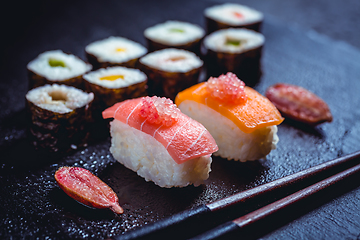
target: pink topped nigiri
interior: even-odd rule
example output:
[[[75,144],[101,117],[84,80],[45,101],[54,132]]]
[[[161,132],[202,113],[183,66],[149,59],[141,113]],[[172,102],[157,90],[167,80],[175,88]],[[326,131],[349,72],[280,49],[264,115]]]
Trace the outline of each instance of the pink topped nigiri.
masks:
[[[211,160],[211,154],[219,149],[218,148],[213,138],[203,125],[183,114],[169,99],[156,97],[143,97],[124,101],[116,104],[103,112],[103,118],[115,118],[111,123],[111,128],[112,144],[110,150],[116,160],[123,164],[137,173],[148,181],[152,181],[156,184],[162,187],[182,187],[190,184],[199,185],[209,176]]]

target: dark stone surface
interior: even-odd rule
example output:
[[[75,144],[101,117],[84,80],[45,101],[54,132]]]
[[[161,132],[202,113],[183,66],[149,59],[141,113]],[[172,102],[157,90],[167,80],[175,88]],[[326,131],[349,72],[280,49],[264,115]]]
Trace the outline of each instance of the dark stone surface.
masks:
[[[87,148],[61,158],[38,161],[38,157],[29,147],[26,134],[25,103],[24,97],[27,91],[26,64],[44,50],[61,49],[85,59],[84,47],[91,42],[113,35],[121,35],[146,45],[142,33],[145,28],[169,19],[189,21],[205,27],[202,12],[204,8],[217,2],[202,1],[119,1],[63,1],[54,5],[44,1],[29,2],[17,9],[18,1],[12,2],[3,22],[8,38],[2,40],[6,47],[1,50],[0,112],[0,147],[2,155],[0,164],[0,238],[34,238],[48,239],[79,238],[101,239],[113,236],[179,212],[279,178],[337,157],[359,150],[360,130],[360,111],[356,106],[360,99],[360,52],[357,48],[359,32],[355,30],[360,20],[358,15],[359,3],[355,1],[262,1],[241,1],[264,12],[266,16],[262,30],[266,38],[262,61],[263,75],[255,87],[262,95],[267,87],[278,82],[285,82],[300,85],[314,92],[328,103],[335,121],[312,128],[287,120],[279,126],[280,141],[277,148],[264,160],[247,163],[241,163],[214,158],[210,178],[204,186],[178,189],[163,189],[145,181],[134,173],[115,162],[109,151],[109,138],[101,139]],[[270,239],[356,239],[360,233],[360,190],[355,183],[352,188],[343,186],[338,193],[326,194],[299,206],[297,211],[292,212],[271,224],[260,226],[254,236]],[[65,195],[56,185],[53,175],[58,168],[63,165],[84,167],[97,175],[115,190],[125,211],[124,215],[115,218],[110,212],[90,209],[77,203]]]

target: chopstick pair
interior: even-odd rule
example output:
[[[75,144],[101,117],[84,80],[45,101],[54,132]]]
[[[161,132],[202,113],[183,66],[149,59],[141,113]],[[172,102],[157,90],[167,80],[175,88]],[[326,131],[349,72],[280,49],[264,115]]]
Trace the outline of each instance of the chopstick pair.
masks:
[[[155,238],[165,239],[169,238],[174,239],[206,239],[226,238],[232,234],[272,215],[280,210],[283,210],[297,202],[304,199],[341,181],[360,172],[360,151],[335,159],[302,171],[256,187],[238,193],[211,203],[202,205],[193,209],[187,210],[150,224],[115,237],[113,239],[151,239]],[[272,200],[276,195],[275,201],[261,208],[251,205],[254,201],[264,198]],[[249,213],[247,209],[253,208],[259,209]],[[294,192],[294,189],[302,189],[289,195],[289,191]],[[279,200],[279,198],[284,196],[285,190],[287,196]],[[276,196],[282,194],[282,196]]]

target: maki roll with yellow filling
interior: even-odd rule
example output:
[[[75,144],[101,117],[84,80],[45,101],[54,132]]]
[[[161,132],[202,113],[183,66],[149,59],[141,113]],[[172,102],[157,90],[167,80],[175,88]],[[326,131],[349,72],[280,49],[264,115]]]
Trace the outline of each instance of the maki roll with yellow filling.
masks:
[[[86,63],[79,58],[71,54],[67,54],[60,50],[54,50],[52,51],[48,51],[41,54],[35,59],[28,63],[27,67],[28,71],[29,83],[29,89],[35,88],[47,84],[51,84],[55,83],[59,84],[63,84],[80,88],[82,88],[82,75],[92,69],[91,65]]]
[[[89,132],[87,128],[88,124],[91,120],[91,111],[90,106],[94,97],[93,93],[86,93],[79,89],[70,86],[54,84],[52,85],[46,85],[35,88],[31,90],[26,94],[27,108],[31,118],[30,135],[33,145],[39,149],[45,149],[50,152],[66,152],[79,147],[86,146],[89,135]]]
[[[216,31],[205,37],[203,42],[207,63],[208,75],[213,76],[220,75],[229,72],[233,72],[248,85],[251,85],[257,81],[261,74],[261,61],[262,50],[265,40],[264,36],[260,33],[253,31],[254,30],[230,28]]]
[[[185,22],[177,21],[167,21],[148,28],[144,32],[144,34],[148,44],[148,48],[150,52],[163,49],[172,47],[175,48],[183,49],[194,52],[198,55],[200,54],[200,46],[201,40],[204,36],[205,32],[202,28],[197,25]]]
[[[163,96],[174,99],[178,92],[191,86],[197,83],[199,78],[200,72],[204,62],[194,53],[180,49],[169,48],[167,49],[159,50],[148,54],[139,60],[140,68],[148,77],[148,85],[149,87],[148,92],[152,95]]]
[[[128,99],[146,96],[147,94],[146,87],[147,89],[147,77],[144,73],[137,69],[133,69],[124,67],[111,67],[107,68],[104,68],[94,71],[88,73],[83,76],[85,80],[85,84],[87,91],[95,93],[95,101],[100,111],[102,111],[118,102]],[[98,115],[101,117],[101,114]]]
[[[96,41],[86,46],[85,50],[88,61],[93,65],[94,69],[104,68],[114,66],[122,66],[132,68],[134,68],[136,64],[138,59],[147,53],[147,49],[145,47],[138,43],[122,37],[116,37],[112,36],[102,40]]]
[[[244,28],[251,29],[255,31],[260,32],[261,25],[263,21],[263,14],[256,10],[243,5],[232,3],[225,3],[225,4],[213,6],[205,9],[204,14],[206,19],[207,31],[208,34],[221,29],[232,28]]]

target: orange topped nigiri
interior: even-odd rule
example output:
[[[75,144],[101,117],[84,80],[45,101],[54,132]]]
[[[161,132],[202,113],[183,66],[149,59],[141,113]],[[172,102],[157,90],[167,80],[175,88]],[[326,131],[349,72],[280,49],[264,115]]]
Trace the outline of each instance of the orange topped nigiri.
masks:
[[[207,82],[195,85],[179,93],[174,101],[181,111],[204,125],[214,138],[220,150],[215,154],[225,158],[243,161],[254,160],[265,157],[272,149],[275,149],[278,141],[277,130],[277,125],[283,121],[283,118],[275,106],[270,101],[255,90],[247,86],[231,72],[216,78],[211,77]]]

